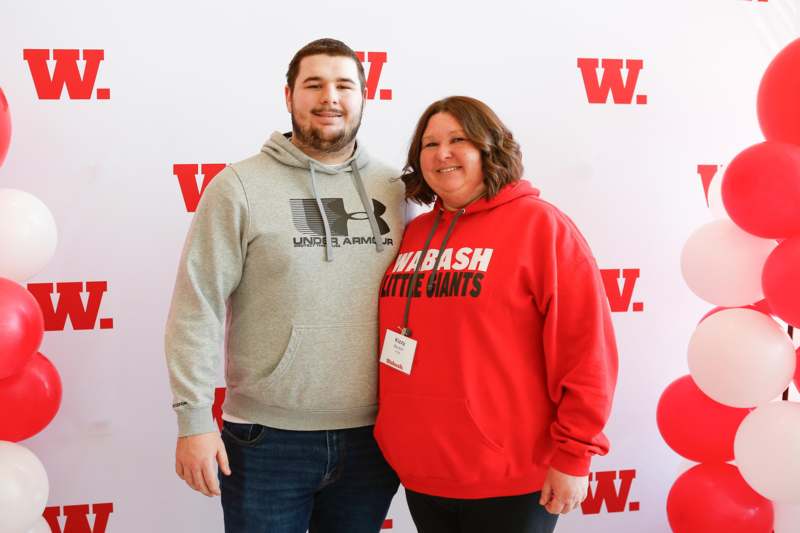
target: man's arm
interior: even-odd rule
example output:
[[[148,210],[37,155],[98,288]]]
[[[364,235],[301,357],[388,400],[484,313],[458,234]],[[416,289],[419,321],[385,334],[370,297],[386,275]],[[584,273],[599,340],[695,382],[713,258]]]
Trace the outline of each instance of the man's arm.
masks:
[[[199,204],[188,233],[181,257],[165,333],[165,351],[173,397],[173,408],[177,413],[179,438],[176,450],[176,471],[190,486],[208,495],[219,493],[213,466],[215,461],[227,470],[227,458],[211,412],[220,356],[223,347],[228,299],[240,282],[248,242],[249,210],[242,184],[232,168],[226,167],[207,187]]]

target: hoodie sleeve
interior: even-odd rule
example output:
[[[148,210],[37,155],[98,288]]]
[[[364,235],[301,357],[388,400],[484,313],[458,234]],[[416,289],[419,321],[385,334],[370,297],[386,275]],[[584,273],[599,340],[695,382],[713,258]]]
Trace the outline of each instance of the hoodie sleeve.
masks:
[[[609,449],[609,443],[602,431],[609,416],[617,375],[618,364],[616,342],[607,299],[599,270],[588,246],[578,230],[566,216],[554,213],[552,230],[546,237],[545,250],[537,250],[541,259],[543,307],[545,314],[543,337],[548,393],[556,408],[555,419],[550,426],[550,434],[557,447],[551,462],[552,467],[564,473],[577,476],[588,475],[592,455],[605,455]]]
[[[223,349],[227,312],[227,300],[240,281],[247,249],[247,237],[249,210],[244,190],[238,176],[231,167],[225,167],[206,188],[196,211],[183,248],[165,332],[165,351],[173,398],[173,407],[177,413],[179,437],[217,431],[211,412],[220,359]]]

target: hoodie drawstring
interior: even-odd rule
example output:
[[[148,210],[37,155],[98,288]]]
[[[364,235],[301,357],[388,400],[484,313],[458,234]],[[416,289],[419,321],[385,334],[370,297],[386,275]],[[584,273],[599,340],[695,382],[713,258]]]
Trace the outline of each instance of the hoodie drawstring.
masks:
[[[351,165],[352,177],[355,187],[357,190],[371,227],[372,233],[375,239],[376,252],[382,252],[384,248],[380,231],[374,212],[373,205],[368,196],[366,191],[355,161]]]
[[[309,160],[309,165],[311,177],[312,188],[314,195],[322,220],[324,228],[326,247],[326,261],[331,262],[333,261],[333,254],[332,239],[329,222],[327,218],[325,210],[320,197],[317,191],[316,182],[316,177],[314,165]]]

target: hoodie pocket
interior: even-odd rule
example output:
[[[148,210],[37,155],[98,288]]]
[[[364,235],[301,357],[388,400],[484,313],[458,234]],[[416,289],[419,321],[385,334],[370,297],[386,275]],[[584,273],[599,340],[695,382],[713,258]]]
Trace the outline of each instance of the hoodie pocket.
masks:
[[[265,390],[268,404],[293,410],[336,411],[362,407],[374,406],[377,402],[377,322],[366,322],[308,326],[304,325],[293,325],[288,345],[279,363],[266,380]]]
[[[381,400],[375,432],[378,441],[388,461],[401,477],[434,478],[465,483],[502,479],[508,474],[508,461],[502,447],[488,438],[473,418],[466,400],[458,398],[448,398],[399,394],[386,394]]]

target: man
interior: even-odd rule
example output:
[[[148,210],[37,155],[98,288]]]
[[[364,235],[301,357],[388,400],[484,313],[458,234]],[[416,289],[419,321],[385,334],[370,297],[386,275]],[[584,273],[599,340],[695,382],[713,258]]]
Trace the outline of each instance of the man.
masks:
[[[319,39],[298,50],[288,67],[285,101],[292,120],[292,134],[273,133],[259,154],[221,170],[204,192],[188,234],[180,264],[166,331],[166,352],[179,428],[176,456],[176,473],[196,490],[208,496],[221,494],[226,531],[239,533],[372,532],[379,531],[399,482],[384,460],[371,434],[377,408],[377,291],[383,273],[394,256],[403,231],[403,186],[391,178],[399,173],[369,158],[356,139],[366,96],[364,68],[350,47],[334,39]],[[221,437],[211,415],[219,357],[224,342],[227,391]]]

